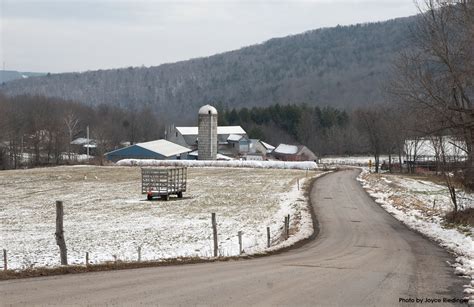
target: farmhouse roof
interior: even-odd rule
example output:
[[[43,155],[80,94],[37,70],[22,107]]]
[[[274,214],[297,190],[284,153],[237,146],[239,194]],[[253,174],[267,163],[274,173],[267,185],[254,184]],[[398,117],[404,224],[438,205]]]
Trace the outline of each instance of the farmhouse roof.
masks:
[[[217,133],[218,135],[229,134],[246,134],[245,130],[240,126],[218,126],[217,129]],[[176,127],[176,130],[182,135],[198,135],[198,128],[199,127],[196,126],[192,127]]]
[[[89,143],[90,144],[95,144],[95,140],[89,138],[89,139],[81,137],[79,137],[70,142],[70,144],[75,145],[85,145]]]

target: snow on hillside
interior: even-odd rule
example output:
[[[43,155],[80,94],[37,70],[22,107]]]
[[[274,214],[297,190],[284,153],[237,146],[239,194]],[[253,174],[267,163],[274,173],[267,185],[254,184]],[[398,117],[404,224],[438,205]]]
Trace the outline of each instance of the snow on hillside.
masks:
[[[447,212],[452,210],[448,189],[444,186],[427,181],[414,179],[395,175],[387,175],[371,174],[364,168],[358,179],[370,195],[375,198],[378,203],[393,216],[411,228],[416,230],[431,238],[443,247],[456,254],[456,263],[452,264],[455,268],[455,273],[466,276],[469,280],[465,287],[464,293],[470,297],[470,303],[474,305],[474,242],[473,238],[474,228],[469,226],[452,228],[444,224],[443,217]],[[461,208],[474,208],[474,194],[468,194],[460,192],[458,196]]]
[[[136,167],[117,167],[76,166],[7,171],[0,172],[0,183],[2,190],[0,197],[0,248],[8,251],[8,268],[17,269],[59,265],[59,251],[55,241],[55,200],[64,201],[65,236],[70,264],[84,264],[85,253],[89,251],[91,263],[101,263],[117,259],[127,261],[137,260],[137,248],[141,246],[142,260],[156,260],[179,257],[197,257],[208,258],[212,256],[212,240],[211,213],[215,212],[217,217],[220,256],[238,256],[238,231],[243,231],[243,247],[246,254],[260,253],[292,244],[311,235],[313,231],[312,220],[307,201],[300,187],[312,176],[316,176],[320,173],[297,170],[277,170],[234,168],[198,168],[188,169],[188,188],[183,199],[172,198],[168,201],[146,201],[146,196],[140,194],[140,169]],[[290,238],[284,242],[282,236],[284,216],[290,215]],[[272,248],[266,249],[266,226],[271,228]]]
[[[125,159],[117,162],[117,165],[122,166],[173,166],[180,167],[178,166],[195,167],[225,167],[248,168],[280,169],[289,169],[312,170],[317,169],[317,163],[310,161],[301,162],[285,161],[251,161],[241,160],[221,161],[199,160],[161,160],[139,159]]]

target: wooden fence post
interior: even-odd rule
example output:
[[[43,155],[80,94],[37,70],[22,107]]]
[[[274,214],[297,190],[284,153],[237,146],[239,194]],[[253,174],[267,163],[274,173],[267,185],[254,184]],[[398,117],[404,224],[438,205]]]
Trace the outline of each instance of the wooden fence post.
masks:
[[[141,262],[141,246],[139,246],[138,249],[138,262]]]
[[[4,266],[4,270],[6,271],[8,270],[7,257],[7,250],[5,249],[3,249],[3,254]]]
[[[287,238],[287,216],[285,216],[284,221],[284,236],[286,240]]]
[[[288,214],[287,218],[287,222],[286,231],[287,229],[286,234],[286,239],[290,238],[289,237],[290,221],[290,214]]]
[[[213,232],[214,250],[214,257],[217,257],[218,255],[218,243],[217,232],[216,215],[215,213],[212,213],[212,224]]]
[[[270,227],[267,227],[267,248],[270,248],[270,242],[271,244],[270,239]]]
[[[89,265],[89,252],[86,252],[86,267],[90,266]]]
[[[63,202],[61,201],[56,201],[56,231],[55,235],[56,239],[56,243],[59,247],[60,251],[61,263],[61,265],[66,265],[68,264],[67,259],[67,250],[65,241],[64,237],[63,222],[63,217],[64,213],[63,208]]]
[[[297,178],[297,187],[299,191],[300,189],[299,178]]]
[[[243,254],[242,253],[242,231],[239,231],[238,233],[239,249],[239,255]]]

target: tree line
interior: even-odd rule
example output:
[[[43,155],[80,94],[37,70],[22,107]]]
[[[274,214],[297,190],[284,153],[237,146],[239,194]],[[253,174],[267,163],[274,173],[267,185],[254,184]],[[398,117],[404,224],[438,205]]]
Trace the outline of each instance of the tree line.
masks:
[[[97,145],[94,149],[96,157],[102,162],[103,154],[108,151],[123,146],[124,142],[133,143],[152,140],[157,138],[162,130],[161,122],[157,115],[150,109],[132,110],[106,105],[101,105],[94,107],[62,99],[23,95],[11,97],[0,95],[0,169],[4,169],[45,165],[55,165],[74,162],[73,156],[77,158],[77,154],[84,154],[85,150],[80,146],[74,146],[70,143],[75,139],[81,137],[86,138],[86,131],[89,126],[91,143]]]

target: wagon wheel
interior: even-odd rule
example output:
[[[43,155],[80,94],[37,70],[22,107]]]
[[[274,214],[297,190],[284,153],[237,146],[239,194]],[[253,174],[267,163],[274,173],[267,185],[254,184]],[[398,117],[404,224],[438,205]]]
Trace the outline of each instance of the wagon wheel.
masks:
[[[177,198],[183,198],[183,193],[182,192],[178,192],[177,196],[179,197]]]

